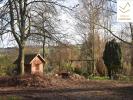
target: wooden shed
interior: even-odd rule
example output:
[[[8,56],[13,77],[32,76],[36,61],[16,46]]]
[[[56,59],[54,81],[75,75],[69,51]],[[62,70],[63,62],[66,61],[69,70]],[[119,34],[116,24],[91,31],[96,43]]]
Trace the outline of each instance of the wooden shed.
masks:
[[[26,54],[25,57],[25,73],[28,74],[37,74],[35,73],[43,74],[43,72],[44,68],[43,68],[46,62],[43,57],[39,54]]]
[[[39,74],[43,74],[44,66],[46,63],[46,62],[43,57],[39,54],[25,54],[25,58],[24,61],[25,59],[24,63],[25,61],[24,65],[25,69],[24,67],[25,73],[26,74],[37,74],[35,73]],[[17,64],[17,60],[13,63],[16,64]]]

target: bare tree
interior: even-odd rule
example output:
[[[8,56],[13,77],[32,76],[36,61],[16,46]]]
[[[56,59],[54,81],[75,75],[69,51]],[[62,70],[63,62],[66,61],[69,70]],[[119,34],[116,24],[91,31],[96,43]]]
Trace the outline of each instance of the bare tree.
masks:
[[[83,53],[85,53],[84,56],[85,58],[83,59],[93,60],[92,64],[88,64],[87,66],[89,66],[91,70],[91,74],[95,73],[96,56],[95,50],[96,51],[97,51],[96,48],[99,45],[95,45],[96,43],[95,44],[96,38],[94,37],[96,37],[100,34],[96,34],[100,32],[99,30],[100,30],[99,26],[96,24],[100,23],[100,15],[103,8],[104,0],[80,0],[81,7],[79,7],[80,13],[79,11],[77,15],[76,13],[76,18],[79,20],[80,30],[83,30],[80,28],[84,27],[84,31],[80,34],[82,36],[83,40]]]
[[[33,24],[33,22],[35,23],[36,21],[35,16],[36,16],[39,14],[34,12],[36,11],[37,13],[39,11],[39,6],[43,4],[44,4],[43,6],[47,7],[45,8],[55,9],[55,5],[58,6],[62,7],[67,8],[56,1],[48,0],[7,0],[5,1],[3,0],[3,5],[0,9],[1,14],[0,15],[0,20],[2,24],[1,25],[1,34],[9,33],[13,35],[14,38],[18,45],[19,49],[19,54],[17,62],[18,70],[21,75],[25,74],[24,73],[24,50],[26,43],[27,39],[34,34],[34,35],[36,34],[42,36],[48,36],[44,33],[49,33],[49,31],[48,30],[43,28],[44,29],[39,28],[44,32],[41,33],[35,30],[36,28],[35,24]],[[39,27],[39,25],[36,26]]]

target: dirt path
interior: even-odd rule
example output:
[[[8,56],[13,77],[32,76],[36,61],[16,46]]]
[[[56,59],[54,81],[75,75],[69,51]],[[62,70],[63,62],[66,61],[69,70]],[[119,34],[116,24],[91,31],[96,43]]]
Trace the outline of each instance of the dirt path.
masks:
[[[0,95],[5,98],[7,96],[15,96],[19,97],[20,100],[22,99],[29,100],[133,100],[133,83],[128,83],[113,81],[84,81],[74,84],[69,84],[69,86],[50,87],[46,88],[16,88],[12,87],[0,88]],[[7,99],[6,99],[4,100],[9,100]],[[19,100],[17,99],[16,99],[14,100]]]

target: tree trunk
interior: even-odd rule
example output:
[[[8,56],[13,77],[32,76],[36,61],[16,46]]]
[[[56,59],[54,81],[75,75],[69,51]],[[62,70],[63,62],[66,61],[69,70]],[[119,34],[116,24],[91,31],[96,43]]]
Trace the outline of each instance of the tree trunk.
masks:
[[[18,74],[20,75],[24,75],[24,46],[19,46],[19,53],[17,65],[18,67]]]
[[[110,80],[111,78],[112,80],[113,70],[109,68],[107,68],[107,69],[107,74]]]
[[[43,59],[45,56],[45,40],[46,40],[44,35],[43,46]]]
[[[24,47],[22,47],[21,50],[21,55],[20,68],[20,75],[24,75],[24,55],[25,57],[24,52]]]
[[[43,59],[45,56],[45,41],[46,39],[44,35],[43,39],[44,37],[43,44]],[[45,70],[45,65],[43,63],[43,70]]]

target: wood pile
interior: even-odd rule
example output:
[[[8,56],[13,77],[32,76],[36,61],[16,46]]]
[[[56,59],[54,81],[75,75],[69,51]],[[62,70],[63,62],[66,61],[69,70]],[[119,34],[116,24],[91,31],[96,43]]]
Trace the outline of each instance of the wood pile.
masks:
[[[0,80],[0,87],[5,87],[10,86],[8,87],[12,86],[25,87],[46,87],[52,85],[50,79],[47,78],[43,76],[39,75],[24,75],[26,76],[23,76],[19,77],[21,76],[9,77],[1,77]]]
[[[64,86],[68,87],[72,85],[77,84],[80,82],[78,81],[82,81],[86,79],[84,77],[77,74],[74,74],[64,73],[62,74],[60,75],[62,76],[58,75],[56,76],[55,74],[51,75],[48,75],[42,76],[38,74],[39,75],[35,74],[37,75],[26,75],[22,76],[6,77],[0,77],[0,87],[43,87],[41,88],[50,87],[64,87]]]
[[[31,87],[46,87],[52,85],[50,79],[47,78],[43,76],[39,75],[27,75],[29,76],[24,76],[19,78],[18,81],[20,83],[17,83],[18,86]]]

